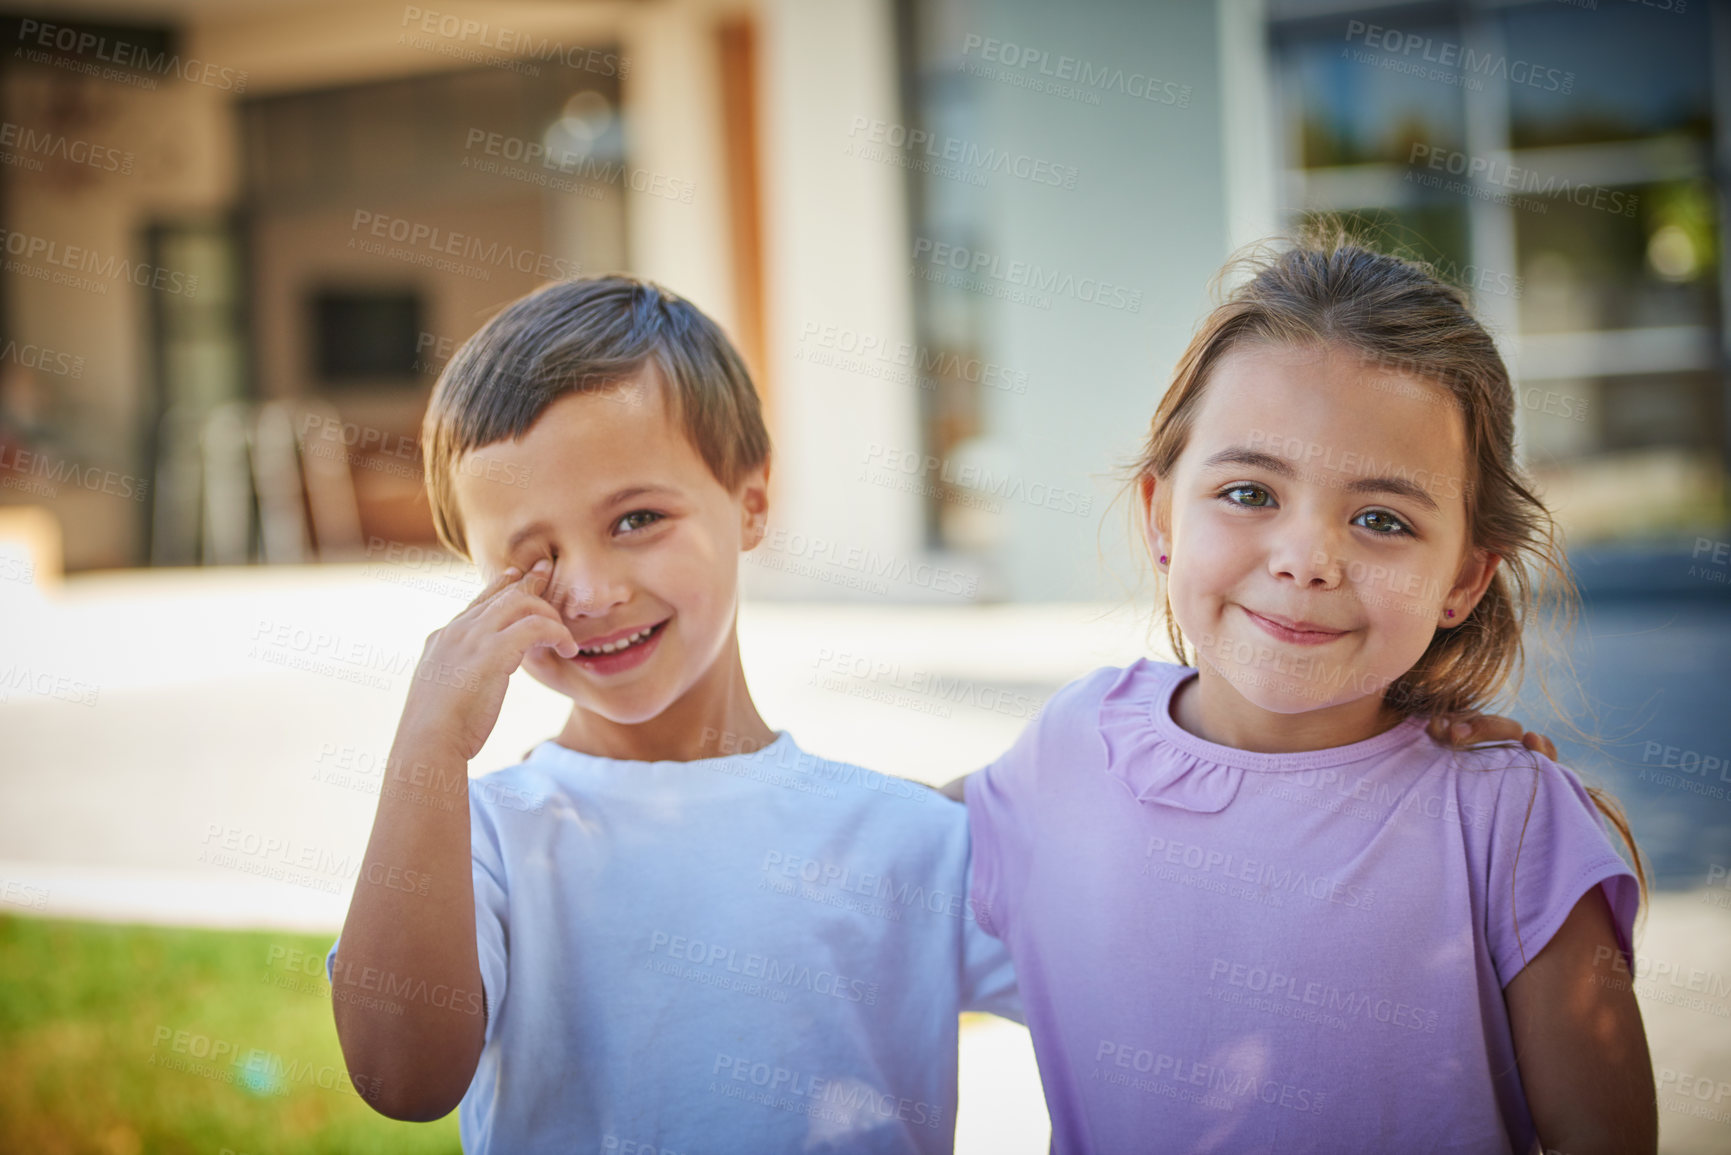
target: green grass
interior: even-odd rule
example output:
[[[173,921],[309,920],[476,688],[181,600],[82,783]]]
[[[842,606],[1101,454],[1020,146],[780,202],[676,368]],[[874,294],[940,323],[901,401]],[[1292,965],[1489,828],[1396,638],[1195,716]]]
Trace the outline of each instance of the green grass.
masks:
[[[0,1151],[116,1155],[302,1155],[315,1152],[459,1154],[456,1113],[432,1124],[399,1123],[379,1115],[357,1097],[345,1076],[322,961],[333,936],[173,929],[0,916]],[[292,951],[304,952],[304,969],[291,968]],[[196,1074],[163,1063],[199,1064]]]

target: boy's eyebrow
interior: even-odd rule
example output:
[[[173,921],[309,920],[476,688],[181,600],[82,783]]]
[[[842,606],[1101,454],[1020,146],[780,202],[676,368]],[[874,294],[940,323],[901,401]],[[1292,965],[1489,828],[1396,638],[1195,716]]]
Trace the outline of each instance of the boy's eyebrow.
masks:
[[[669,486],[651,484],[627,487],[617,491],[610,495],[601,503],[601,507],[611,507],[640,496],[660,493],[673,494],[678,492]]]
[[[600,508],[611,507],[643,495],[661,493],[673,494],[677,491],[668,486],[658,485],[639,485],[624,488],[611,494],[600,503]],[[506,542],[505,549],[507,553],[513,551],[526,539],[540,533],[547,532],[551,527],[549,523],[543,520],[537,520],[513,532]]]
[[[1390,476],[1359,477],[1343,486],[1350,493],[1389,493],[1407,497],[1434,513],[1440,512],[1438,505],[1423,487],[1408,479]],[[1204,469],[1223,464],[1239,464],[1262,469],[1283,477],[1292,478],[1298,474],[1289,461],[1280,457],[1251,449],[1232,448],[1216,453],[1203,463]]]
[[[506,553],[513,552],[522,541],[536,534],[548,531],[549,525],[544,521],[538,520],[515,531],[508,540],[505,547]]]

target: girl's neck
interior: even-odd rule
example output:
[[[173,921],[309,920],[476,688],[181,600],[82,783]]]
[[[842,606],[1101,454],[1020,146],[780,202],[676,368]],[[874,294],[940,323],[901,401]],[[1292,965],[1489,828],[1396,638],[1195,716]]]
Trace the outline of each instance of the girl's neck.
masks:
[[[1204,666],[1195,678],[1187,679],[1175,692],[1170,708],[1174,722],[1187,732],[1214,744],[1256,753],[1296,753],[1349,745],[1375,736],[1399,724],[1402,718],[1385,709],[1379,696],[1365,696],[1320,709],[1291,714],[1267,711],[1245,700],[1227,680]]]
[[[762,719],[747,688],[735,635],[730,637],[721,654],[693,686],[657,716],[642,723],[621,723],[576,706],[556,741],[559,745],[594,756],[629,761],[689,761],[755,751],[774,741],[777,735]]]

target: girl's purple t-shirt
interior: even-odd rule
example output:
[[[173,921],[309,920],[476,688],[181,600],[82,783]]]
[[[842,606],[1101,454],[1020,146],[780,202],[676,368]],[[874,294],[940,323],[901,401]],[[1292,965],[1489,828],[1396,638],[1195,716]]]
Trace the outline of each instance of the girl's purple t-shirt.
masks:
[[[1052,1120],[1054,1152],[1528,1152],[1535,1141],[1512,1046],[1502,988],[1545,946],[1581,897],[1597,884],[1608,900],[1624,957],[1594,961],[1609,982],[1626,981],[1638,883],[1608,839],[1586,792],[1572,771],[1510,742],[1453,751],[1432,741],[1417,718],[1355,745],[1295,754],[1256,754],[1206,742],[1180,728],[1169,714],[1173,690],[1195,670],[1147,661],[1099,670],[1063,688],[1006,754],[966,783],[974,859],[973,903],[981,925],[1005,941],[1013,957]]]

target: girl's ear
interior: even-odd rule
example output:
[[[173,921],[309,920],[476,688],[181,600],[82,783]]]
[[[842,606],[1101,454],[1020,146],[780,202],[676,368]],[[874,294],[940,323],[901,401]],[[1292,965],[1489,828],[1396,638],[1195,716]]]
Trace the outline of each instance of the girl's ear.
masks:
[[[1154,557],[1163,557],[1169,554],[1168,529],[1169,512],[1155,476],[1150,473],[1137,478],[1137,499],[1140,507],[1139,526],[1145,543]]]
[[[754,549],[766,537],[769,502],[768,488],[769,464],[768,461],[747,473],[738,487],[737,494],[741,516],[741,532],[740,547],[743,553]]]
[[[1457,576],[1455,584],[1445,597],[1440,613],[1441,617],[1439,624],[1444,628],[1452,628],[1463,623],[1484,595],[1495,575],[1501,556],[1476,548],[1470,551]]]

